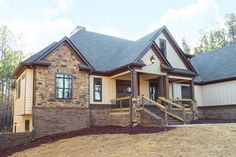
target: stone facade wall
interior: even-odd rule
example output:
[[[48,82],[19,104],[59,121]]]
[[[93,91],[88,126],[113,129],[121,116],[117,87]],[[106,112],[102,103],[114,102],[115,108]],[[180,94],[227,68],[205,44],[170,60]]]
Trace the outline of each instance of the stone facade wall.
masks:
[[[61,107],[56,106],[58,107],[40,107],[34,108],[34,117],[33,115],[34,122],[35,134],[35,138],[37,138],[52,134],[69,132],[72,131],[80,130],[84,128],[88,128],[90,125],[90,113],[89,109],[85,108]]]
[[[202,119],[236,119],[236,105],[223,105],[221,106],[212,106],[198,107],[198,117]]]
[[[102,105],[98,104],[100,105],[90,105],[91,114],[90,118],[91,116],[91,126],[105,126],[109,125],[110,113],[110,105]]]
[[[1,134],[0,132],[0,150],[3,149],[11,148],[16,146],[30,143],[32,140],[32,134],[31,132],[28,132],[24,133],[3,133]]]
[[[84,64],[82,60],[78,56],[70,47],[69,45],[65,43],[52,52],[50,55],[45,58],[45,60],[50,61],[51,65],[48,67],[36,67],[36,80],[35,84],[36,96],[36,106],[72,106],[85,107],[85,108],[89,106],[89,76],[88,72],[80,71],[79,68],[79,64]],[[56,99],[55,90],[55,79],[56,73],[60,73],[69,74],[73,76],[72,81],[72,99],[63,100],[61,99]]]

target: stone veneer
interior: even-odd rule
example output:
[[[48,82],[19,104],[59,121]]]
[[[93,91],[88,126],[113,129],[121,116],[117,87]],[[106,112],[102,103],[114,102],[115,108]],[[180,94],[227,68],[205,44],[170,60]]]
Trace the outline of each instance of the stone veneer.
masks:
[[[34,108],[34,114],[33,118],[34,118],[35,138],[37,138],[52,134],[63,133],[73,131],[80,130],[84,128],[88,128],[90,125],[90,112],[88,108],[68,107],[39,107],[39,106]]]
[[[236,105],[222,105],[220,106],[206,106],[198,107],[198,117],[202,119],[236,119]]]
[[[31,132],[13,133],[7,132],[9,133],[0,133],[0,150],[3,149],[11,148],[19,145],[28,144],[32,141],[32,134]]]
[[[36,67],[36,80],[35,84],[36,96],[36,106],[70,106],[85,107],[85,108],[89,106],[89,73],[84,71],[80,71],[79,64],[84,64],[81,59],[67,43],[65,43],[56,49],[43,60],[51,61],[51,65],[48,67]],[[69,74],[73,76],[72,81],[72,99],[64,100],[56,99],[55,94],[55,77],[56,73],[62,73]]]

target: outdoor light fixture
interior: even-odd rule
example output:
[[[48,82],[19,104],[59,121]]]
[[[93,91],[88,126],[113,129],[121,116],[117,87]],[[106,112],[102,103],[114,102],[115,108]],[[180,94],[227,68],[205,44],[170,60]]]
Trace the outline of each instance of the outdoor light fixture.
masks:
[[[153,55],[152,55],[150,59],[150,61],[153,65],[154,63],[155,59]]]

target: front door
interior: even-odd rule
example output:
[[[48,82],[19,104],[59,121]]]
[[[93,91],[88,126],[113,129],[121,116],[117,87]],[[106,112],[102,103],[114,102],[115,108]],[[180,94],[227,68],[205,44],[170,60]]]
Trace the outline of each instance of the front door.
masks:
[[[154,101],[157,101],[158,97],[158,82],[149,82],[149,98]]]
[[[131,96],[131,81],[120,80],[116,80],[116,98],[127,97],[127,96]],[[128,107],[129,105],[129,100],[123,100],[122,103],[122,107]],[[120,103],[118,100],[117,105],[120,105]]]

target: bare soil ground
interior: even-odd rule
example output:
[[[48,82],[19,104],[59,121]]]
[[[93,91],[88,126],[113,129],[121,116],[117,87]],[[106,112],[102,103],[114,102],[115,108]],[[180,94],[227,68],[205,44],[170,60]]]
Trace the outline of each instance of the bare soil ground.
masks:
[[[88,157],[107,157],[105,156],[114,157],[139,157],[137,156],[146,157],[232,157],[236,156],[236,124],[226,124],[228,125],[204,126],[182,127],[160,132],[156,131],[145,131],[142,133],[129,133],[125,131],[119,133],[111,132],[107,134],[100,134],[79,136],[71,138],[59,140],[53,143],[41,144],[40,146],[36,147],[12,154],[13,157]]]

